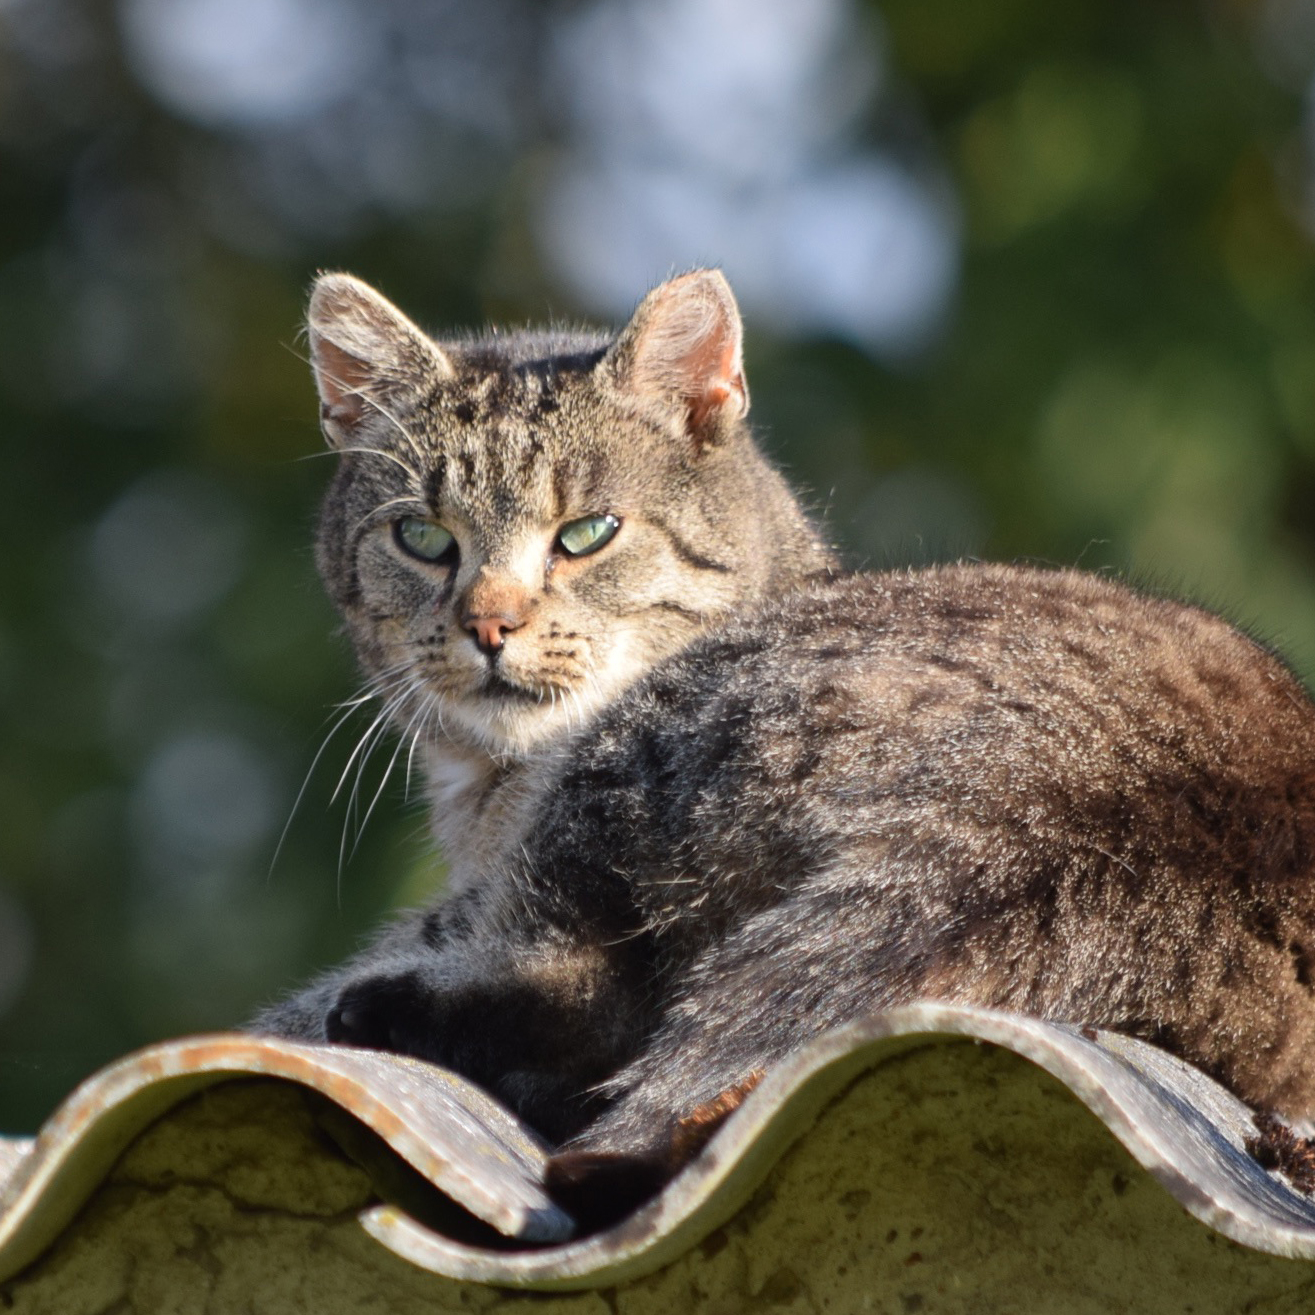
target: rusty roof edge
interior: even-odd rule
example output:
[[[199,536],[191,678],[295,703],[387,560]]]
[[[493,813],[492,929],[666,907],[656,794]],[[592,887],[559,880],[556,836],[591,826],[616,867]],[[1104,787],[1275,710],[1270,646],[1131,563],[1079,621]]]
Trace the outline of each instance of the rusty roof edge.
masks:
[[[610,1231],[543,1250],[501,1254],[463,1246],[429,1231],[388,1205],[365,1210],[361,1223],[383,1244],[418,1265],[449,1277],[545,1290],[607,1286],[640,1276],[668,1263],[728,1219],[749,1196],[789,1144],[805,1133],[819,1112],[858,1075],[914,1047],[957,1041],[987,1042],[1028,1059],[1060,1081],[1101,1120],[1134,1157],[1196,1218],[1244,1246],[1294,1259],[1315,1259],[1315,1204],[1255,1161],[1243,1144],[1254,1131],[1250,1109],[1209,1077],[1154,1046],[1116,1034],[995,1011],[927,1002],[877,1014],[825,1033],[768,1074],[696,1160],[654,1201]]]
[[[367,1125],[436,1187],[505,1235],[530,1243],[555,1242],[571,1235],[574,1223],[547,1195],[540,1183],[547,1146],[492,1098],[457,1075],[407,1057],[326,1045],[311,1045],[233,1033],[182,1038],[136,1051],[90,1076],[65,1099],[21,1155],[9,1154],[10,1173],[0,1181],[0,1280],[16,1272],[37,1255],[71,1219],[128,1144],[161,1114],[204,1087],[228,1080],[261,1076],[288,1080],[317,1091]]]
[[[454,1074],[401,1056],[231,1034],[188,1038],[137,1051],[91,1077],[64,1101],[34,1141],[0,1140],[0,1280],[18,1271],[59,1234],[129,1142],[157,1116],[203,1086],[233,1078],[263,1076],[290,1080],[320,1092],[369,1127],[443,1192],[504,1233],[539,1248],[508,1252],[468,1246],[434,1232],[390,1205],[363,1210],[360,1223],[380,1243],[412,1262],[447,1277],[545,1289],[608,1285],[661,1266],[730,1217],[788,1146],[856,1076],[913,1047],[955,1040],[988,1042],[1032,1061],[1064,1084],[1194,1216],[1243,1245],[1287,1257],[1315,1259],[1315,1205],[1247,1155],[1243,1142],[1253,1132],[1250,1109],[1198,1071],[1145,1043],[1115,1034],[986,1010],[924,1002],[871,1016],[819,1036],[768,1075],[696,1160],[655,1200],[612,1230],[569,1242],[570,1222],[540,1187],[546,1147],[495,1101]]]

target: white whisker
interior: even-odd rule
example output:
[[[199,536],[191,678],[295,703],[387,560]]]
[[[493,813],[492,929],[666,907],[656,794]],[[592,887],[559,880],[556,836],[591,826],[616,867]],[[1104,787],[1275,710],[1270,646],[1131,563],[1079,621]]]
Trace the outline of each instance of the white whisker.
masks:
[[[373,749],[375,740],[386,731],[389,718],[403,703],[414,686],[411,682],[400,693],[394,694],[375,716],[366,730],[359,738],[332,793],[330,803],[336,802],[355,764],[363,765],[365,759]],[[359,780],[359,765],[357,779]]]
[[[344,380],[312,364],[317,375],[338,385],[346,395],[360,398],[370,407],[381,415],[393,425],[411,450],[419,457],[421,454],[415,438],[395,415],[384,406],[376,397],[369,394],[364,388],[351,386]]]
[[[325,737],[313,758],[295,798],[287,819],[281,831],[271,859],[268,876],[272,874],[290,829],[316,768],[324,755],[332,739],[348,720],[359,704],[353,702],[339,717]]]
[[[317,767],[324,756],[331,742],[357,709],[379,697],[395,683],[390,677],[409,666],[408,662],[400,662],[382,672],[357,695],[334,706],[334,711],[340,714],[333,720],[333,724],[323,739],[306,772],[275,847],[270,863],[268,876],[272,874],[294,820]]]
[[[348,862],[354,856],[372,814],[388,783],[411,728],[422,714],[424,707],[423,702],[421,708],[416,711],[402,731],[396,746],[363,818],[358,825],[355,840],[348,858]],[[408,780],[409,778],[409,759],[408,761]]]
[[[422,706],[423,716],[412,736],[410,748],[407,755],[404,798],[409,800],[415,755],[422,736],[427,732],[430,720],[437,708],[437,699],[431,691]]]
[[[298,462],[348,454],[370,455],[377,456],[393,463],[405,472],[415,485],[418,492],[423,486],[422,478],[414,468],[395,454],[383,449],[358,446],[329,449],[325,451],[307,454],[297,458]]]
[[[385,501],[366,513],[357,520],[348,533],[348,538],[354,538],[360,528],[387,510],[394,507],[405,507],[424,515],[429,514],[427,509],[412,496],[400,496]]]
[[[399,692],[393,695],[375,717],[357,743],[334,790],[331,802],[337,800],[355,763],[353,783],[347,798],[339,849],[338,878],[340,885],[343,867],[350,856],[347,843],[353,820],[358,816],[360,789],[368,760],[387,734],[391,718],[421,687],[418,679],[412,678],[404,683]],[[352,845],[351,853],[355,852],[364,824],[363,820],[356,827],[357,843]]]

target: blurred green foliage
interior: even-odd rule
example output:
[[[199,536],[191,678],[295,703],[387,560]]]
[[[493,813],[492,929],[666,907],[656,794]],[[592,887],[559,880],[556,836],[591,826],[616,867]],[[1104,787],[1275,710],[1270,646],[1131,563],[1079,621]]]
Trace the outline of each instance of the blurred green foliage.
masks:
[[[315,267],[348,268],[374,281],[426,325],[535,320],[573,306],[536,239],[530,217],[567,128],[495,143],[452,129],[451,187],[404,205],[368,199],[319,224],[238,207],[251,133],[189,120],[155,98],[124,54],[123,28],[108,4],[0,3],[0,923],[0,1130],[30,1129],[79,1076],[129,1047],[170,1033],[227,1026],[316,965],[342,957],[397,899],[423,897],[435,874],[419,805],[391,784],[357,846],[352,815],[328,796],[367,720],[351,720],[329,744],[271,866],[279,831],[339,702],[357,686],[310,562],[314,507],[328,464],[316,460],[315,404],[296,338],[303,292]],[[960,276],[946,325],[931,345],[892,366],[840,338],[789,338],[751,319],[748,358],[755,413],[767,440],[858,558],[883,566],[965,552],[1113,569],[1218,606],[1315,673],[1315,303],[1300,48],[1280,49],[1282,4],[885,0],[869,13],[884,38],[887,88],[860,131],[887,149],[935,162],[961,216]],[[204,601],[142,594],[152,552],[187,560]],[[530,6],[517,11],[546,41],[574,7]],[[211,835],[193,805],[210,781],[224,829]],[[331,180],[351,199],[356,167],[336,165]],[[379,761],[366,774],[359,816],[379,781]]]

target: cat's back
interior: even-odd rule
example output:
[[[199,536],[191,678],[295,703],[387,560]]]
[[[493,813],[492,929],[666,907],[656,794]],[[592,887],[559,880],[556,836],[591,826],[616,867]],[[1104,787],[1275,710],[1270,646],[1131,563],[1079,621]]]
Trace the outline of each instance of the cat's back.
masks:
[[[1268,756],[1301,760],[1304,748],[1315,748],[1315,710],[1301,683],[1269,650],[1215,614],[1189,604],[1136,591],[1123,583],[1088,573],[1006,565],[958,564],[914,571],[822,577],[711,635],[658,673],[640,701],[704,721],[717,720],[748,704],[757,716],[807,716],[809,724],[838,730],[884,727],[893,737],[936,740],[935,726],[953,727],[956,735],[1008,732],[1034,743],[1086,729],[1092,753],[1145,740],[1239,748],[1244,740],[1262,739]]]
[[[956,565],[915,572],[820,578],[711,634],[659,668],[605,715],[574,757],[548,830],[583,871],[595,854],[600,891],[621,875],[641,927],[672,963],[704,963],[678,997],[689,1017],[742,1011],[765,1036],[792,1038],[873,1010],[928,997],[1114,1027],[1155,1040],[1218,1074],[1249,1102],[1307,1116],[1315,1098],[1315,708],[1295,677],[1264,647],[1211,613],[1091,575],[1011,566]]]
[[[1125,760],[1134,743],[1160,743],[1185,755],[1210,745],[1236,753],[1245,741],[1263,741],[1266,757],[1302,760],[1298,741],[1315,750],[1315,710],[1299,681],[1271,651],[1220,617],[1194,605],[1136,590],[1119,581],[1083,572],[1008,565],[957,564],[916,571],[854,575],[812,585],[742,627],[746,640],[767,639],[764,665],[781,669],[781,691],[802,687],[824,702],[832,695],[865,708],[870,719],[889,728],[953,724],[958,735],[986,732],[1038,746],[1054,736],[1069,743],[1081,731],[1093,766],[1104,752]]]
[[[574,770],[577,783],[607,798],[611,817],[633,817],[632,835],[652,834],[651,854],[679,852],[711,835],[723,855],[770,856],[767,869],[797,871],[860,837],[901,837],[975,829],[998,845],[1104,849],[1134,866],[1171,852],[1178,867],[1207,854],[1213,869],[1309,866],[1315,843],[1315,710],[1298,680],[1265,648],[1212,613],[1089,574],[1025,567],[962,564],[918,571],[821,578],[712,634],[655,672],[601,722],[592,747]]]

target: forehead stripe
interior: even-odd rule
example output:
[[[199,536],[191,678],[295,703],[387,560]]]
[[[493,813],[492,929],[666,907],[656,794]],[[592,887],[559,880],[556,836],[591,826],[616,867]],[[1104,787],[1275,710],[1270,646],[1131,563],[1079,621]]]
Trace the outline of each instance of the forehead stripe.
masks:
[[[447,457],[439,453],[434,458],[425,479],[425,499],[434,510],[440,505],[445,484],[447,480]]]

